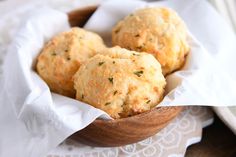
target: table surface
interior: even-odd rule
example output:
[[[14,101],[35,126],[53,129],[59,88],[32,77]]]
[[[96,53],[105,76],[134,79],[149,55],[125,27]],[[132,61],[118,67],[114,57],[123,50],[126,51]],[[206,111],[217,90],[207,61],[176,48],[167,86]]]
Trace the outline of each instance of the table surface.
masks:
[[[185,157],[236,157],[236,135],[218,118],[215,114],[215,120],[213,124],[203,130],[203,136],[201,142],[191,146],[187,149]],[[232,27],[236,32],[236,1],[234,0],[208,0],[219,12]]]
[[[190,146],[187,150],[185,157],[236,157],[236,137],[234,133],[215,115],[215,120],[213,124],[203,130],[203,136],[201,142],[194,145]]]
[[[236,157],[236,135],[218,118],[215,114],[215,120],[213,124],[203,130],[203,136],[201,142],[194,145],[190,146],[187,150],[185,157]],[[232,27],[236,32],[236,1],[234,0],[209,0],[209,2],[213,4],[213,5]]]

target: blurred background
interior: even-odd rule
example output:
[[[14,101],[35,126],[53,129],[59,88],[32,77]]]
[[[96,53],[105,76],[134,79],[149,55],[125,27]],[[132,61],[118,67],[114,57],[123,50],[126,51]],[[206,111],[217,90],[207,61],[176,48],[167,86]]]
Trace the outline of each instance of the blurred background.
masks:
[[[66,12],[72,9],[76,6],[82,7],[88,5],[96,5],[102,2],[104,0],[0,0],[0,16],[1,16],[10,12],[13,11],[25,9],[27,10],[28,9],[40,6],[49,6]],[[234,0],[208,0],[223,16],[232,27],[236,32],[236,1]],[[148,0],[151,1],[156,1],[154,0]]]
[[[234,30],[235,32],[236,30],[236,1],[234,0],[208,0],[219,12],[232,27]]]

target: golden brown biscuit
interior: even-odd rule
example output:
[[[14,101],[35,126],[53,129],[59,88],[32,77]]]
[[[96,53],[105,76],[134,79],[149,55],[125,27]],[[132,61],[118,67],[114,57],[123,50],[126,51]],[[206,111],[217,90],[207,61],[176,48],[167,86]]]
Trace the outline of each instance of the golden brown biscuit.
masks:
[[[185,24],[177,14],[177,13],[170,9],[166,8],[147,8],[138,10],[132,14],[126,17],[121,21],[113,28],[112,35],[112,39],[113,45],[118,45],[125,48],[137,51],[150,53],[154,55],[155,57],[160,63],[162,67],[163,74],[165,75],[174,71],[180,68],[184,64],[185,58],[189,50],[189,46],[187,42],[187,30]]]
[[[52,91],[66,96],[75,97],[75,91],[73,87],[73,82],[72,78],[75,73],[79,68],[81,64],[89,58],[95,55],[99,51],[105,47],[101,38],[101,37],[94,33],[85,30],[80,28],[73,28],[66,32],[61,33],[48,42],[42,51],[38,58],[37,67],[37,71],[42,78],[48,85]]]
[[[83,101],[95,107],[103,110],[115,118],[125,117],[133,115],[146,111],[155,106],[161,101],[166,83],[164,76],[162,74],[160,63],[152,55],[145,53],[138,53],[134,51],[130,51],[119,47],[113,47],[115,48],[106,49],[102,54],[98,54],[91,58],[85,63],[80,68],[74,76],[74,87],[76,90],[76,99]]]

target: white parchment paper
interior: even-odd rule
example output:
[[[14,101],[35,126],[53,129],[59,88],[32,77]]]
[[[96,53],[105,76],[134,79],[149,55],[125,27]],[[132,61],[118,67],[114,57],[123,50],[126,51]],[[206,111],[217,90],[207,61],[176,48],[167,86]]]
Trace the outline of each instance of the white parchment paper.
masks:
[[[68,18],[66,14],[49,8],[41,8],[31,14],[23,24],[10,47],[6,56],[3,69],[3,76],[2,89],[0,97],[1,102],[0,107],[1,112],[0,117],[0,124],[2,129],[0,129],[0,157],[34,157],[43,156],[50,150],[56,146],[67,137],[77,131],[85,127],[98,117],[105,118],[109,118],[106,113],[91,106],[67,97],[51,93],[46,83],[38,76],[34,70],[34,63],[37,56],[47,40],[58,33],[69,29]]]
[[[85,127],[98,117],[105,118],[110,118],[103,112],[79,101],[51,93],[47,85],[34,71],[34,62],[45,42],[58,33],[69,29],[67,14],[47,8],[40,8],[34,12],[31,12],[29,17],[23,23],[9,49],[5,58],[3,80],[1,81],[0,104],[0,123],[1,127],[0,132],[0,157],[38,157],[43,156],[50,150],[61,142],[73,133]],[[236,100],[235,83],[236,76],[234,68],[236,65],[233,60],[236,56],[235,36],[230,29],[212,8],[203,0],[185,0],[156,2],[151,4],[139,1],[129,0],[123,2],[117,0],[113,1],[111,0],[102,4],[86,25],[86,28],[97,32],[107,40],[110,38],[111,27],[121,18],[138,8],[145,7],[150,5],[170,7],[177,11],[187,24],[189,29],[189,41],[191,45],[191,51],[188,57],[185,67],[180,71],[168,76],[168,94],[160,105],[199,105],[220,106],[235,105]]]
[[[110,45],[111,37],[111,32],[114,25],[120,20],[137,9],[146,7],[165,6],[174,9],[184,20],[189,28],[189,41],[191,48],[191,50],[187,58],[187,61],[184,67],[180,70],[172,74],[167,77],[167,86],[166,93],[168,93],[164,98],[164,100],[158,105],[161,106],[191,105],[212,106],[232,106],[236,105],[236,77],[229,74],[235,71],[236,63],[233,63],[230,68],[227,62],[220,64],[226,58],[233,57],[231,56],[227,56],[228,54],[236,56],[236,47],[234,46],[235,36],[231,36],[231,40],[227,41],[227,53],[222,51],[221,54],[225,56],[218,57],[216,52],[211,52],[214,50],[207,51],[205,47],[193,36],[191,30],[197,35],[202,34],[201,31],[205,32],[204,39],[206,39],[202,41],[216,44],[215,40],[222,40],[222,36],[218,35],[217,36],[219,29],[216,25],[220,19],[213,17],[217,21],[207,21],[210,23],[205,27],[194,28],[201,25],[201,18],[205,20],[204,15],[196,17],[192,16],[192,11],[196,5],[200,5],[204,6],[204,3],[209,8],[206,2],[202,0],[197,0],[189,1],[185,0],[171,1],[164,1],[152,3],[148,3],[143,1],[135,1],[129,0],[125,2],[125,5],[118,0],[113,0],[103,4],[89,20],[85,26],[86,29],[97,32],[105,39],[107,44]],[[210,9],[201,8],[196,12],[200,14],[204,13]],[[214,34],[214,38],[209,38],[210,41],[206,40],[208,34]],[[200,21],[198,25],[194,25],[195,21]],[[228,47],[228,45],[231,45],[231,51]],[[224,46],[224,43],[220,43],[221,46]],[[224,27],[224,23],[219,26]],[[223,38],[228,38],[225,34]],[[211,47],[211,44],[206,46]],[[197,13],[194,11],[193,15]]]

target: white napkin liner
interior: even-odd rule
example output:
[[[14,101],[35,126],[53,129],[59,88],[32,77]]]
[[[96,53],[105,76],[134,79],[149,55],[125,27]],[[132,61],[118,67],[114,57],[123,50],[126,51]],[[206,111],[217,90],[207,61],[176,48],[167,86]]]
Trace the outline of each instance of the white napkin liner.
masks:
[[[0,109],[2,112],[0,115],[0,123],[3,127],[0,131],[0,147],[1,149],[0,156],[4,156],[13,157],[17,156],[32,157],[42,156],[76,131],[80,130],[92,122],[98,117],[109,119],[108,115],[102,111],[84,103],[59,95],[50,92],[49,88],[35,72],[33,68],[36,57],[46,41],[56,34],[69,29],[68,19],[66,14],[48,8],[44,8],[31,12],[31,16],[24,23],[18,32],[8,51],[4,64],[3,86],[0,94]],[[152,3],[152,5],[164,6],[168,6],[177,11],[184,20],[194,37],[190,34],[191,50],[185,67],[181,70],[167,77],[168,84],[167,89],[169,93],[159,105],[198,105],[225,106],[234,105],[235,99],[235,83],[236,75],[234,71],[235,64],[234,62],[236,46],[236,42],[235,36],[229,28],[209,5],[204,0],[179,0],[178,2],[174,1],[164,1]],[[97,28],[96,32],[100,33],[106,39],[110,38],[106,34],[115,23],[129,13],[138,8],[148,6],[144,2],[128,0],[121,4],[119,0],[114,1],[108,1],[102,5],[91,18],[86,26],[87,29]],[[106,9],[110,10],[109,15],[106,16]],[[103,18],[95,18],[100,15],[101,10]],[[117,19],[114,19],[114,14]]]

